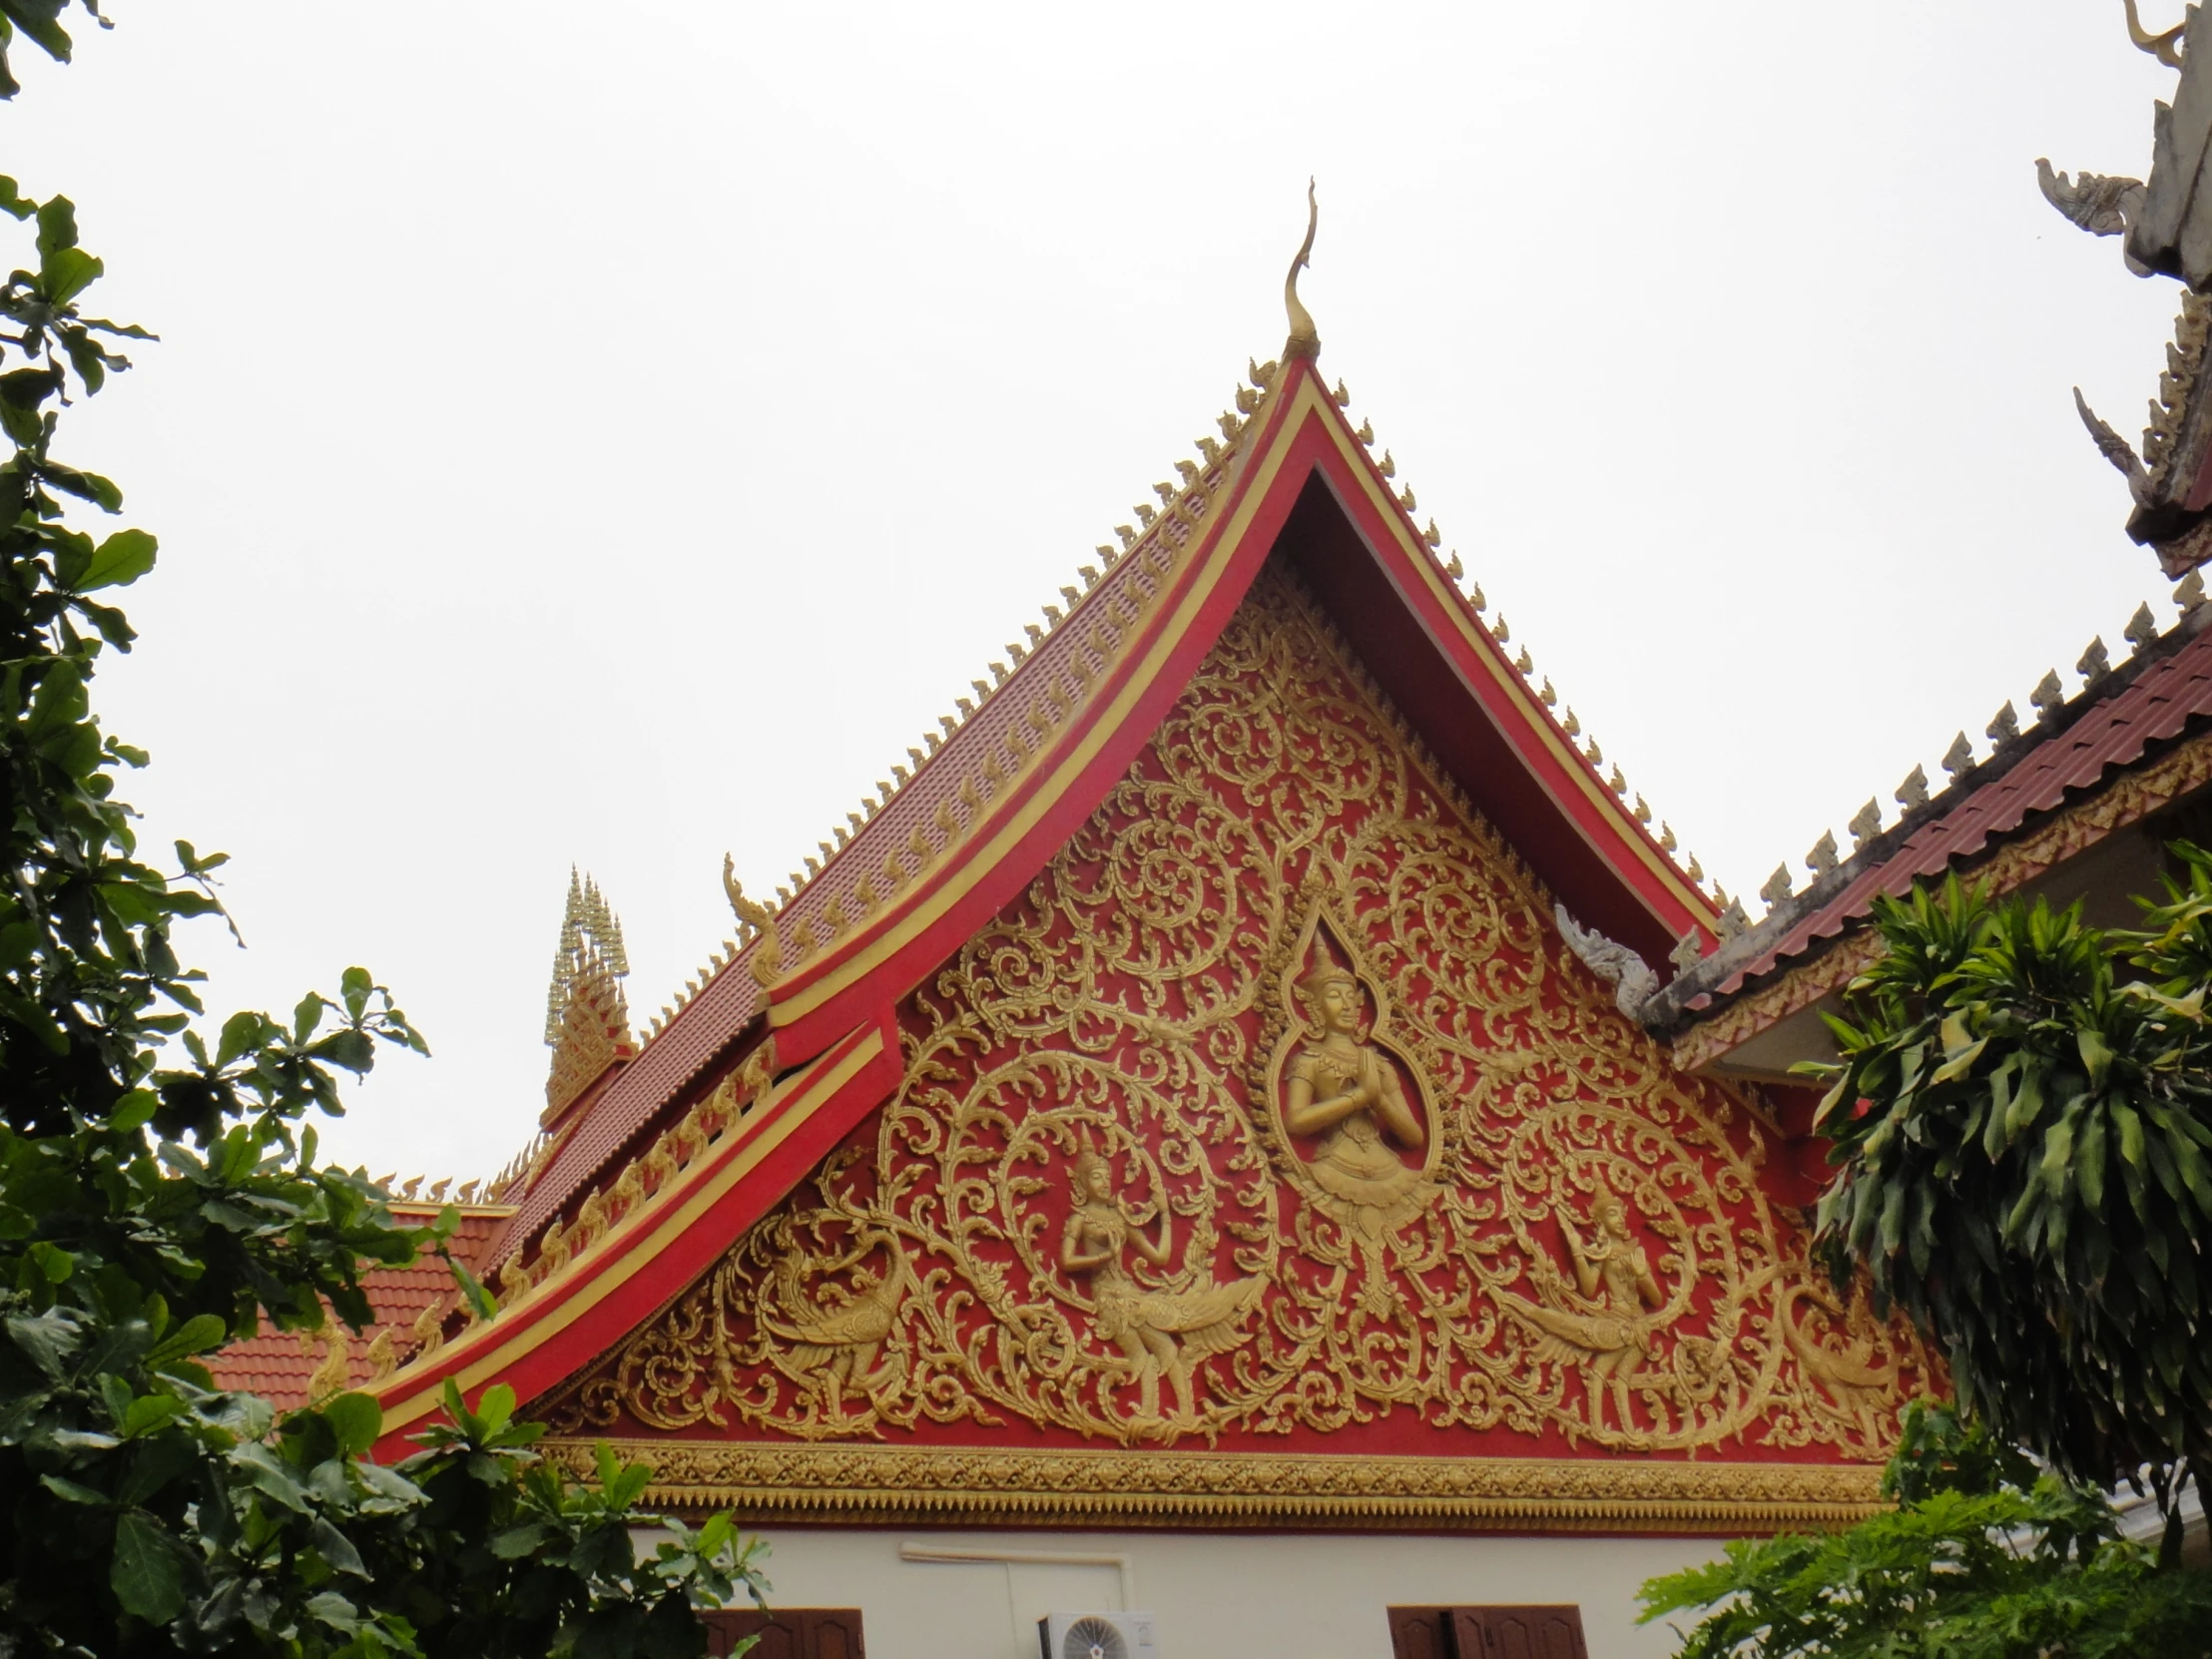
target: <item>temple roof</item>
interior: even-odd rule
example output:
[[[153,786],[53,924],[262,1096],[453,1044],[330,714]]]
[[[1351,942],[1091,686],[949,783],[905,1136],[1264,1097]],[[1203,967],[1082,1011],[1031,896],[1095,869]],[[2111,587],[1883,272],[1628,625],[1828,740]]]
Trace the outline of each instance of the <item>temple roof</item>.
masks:
[[[1852,856],[1676,978],[1646,1008],[1648,1024],[1677,1028],[1676,1058],[1686,1065],[1703,1065],[1766,1027],[1834,990],[1866,964],[1867,948],[1837,948],[1872,935],[1866,925],[1878,894],[1902,895],[1917,882],[1984,870],[1997,850],[2050,823],[2053,815],[2106,789],[2115,777],[2132,772],[2212,724],[2212,610],[2199,593],[2177,625],[2013,738],[1890,830],[1860,844]],[[2040,858],[2019,859],[1990,884],[2000,891],[2018,885],[2097,838],[2092,826]],[[2144,807],[2151,811],[2181,791],[2177,789]],[[1765,997],[1756,1013],[1745,1004]]]
[[[577,1353],[618,1335],[698,1272],[896,1082],[899,1060],[889,1010],[1025,884],[1092,812],[1160,722],[1270,556],[1289,560],[1460,786],[1582,923],[1652,957],[1686,934],[1709,939],[1716,908],[1629,803],[1625,779],[1531,681],[1532,661],[1484,622],[1479,587],[1469,596],[1433,525],[1416,524],[1412,490],[1391,488],[1389,456],[1376,456],[1295,336],[1282,364],[1255,365],[1235,413],[1142,505],[1045,618],[942,727],[866,801],[799,891],[773,911],[730,882],[743,942],[540,1151],[477,1267],[508,1266],[517,1308],[398,1373],[382,1389],[394,1428],[420,1414],[446,1375],[472,1388],[514,1370],[559,1331],[562,1360],[533,1363],[517,1386],[549,1386]],[[511,1265],[647,1161],[656,1171],[602,1242],[595,1222],[588,1253],[544,1271]],[[645,1254],[608,1278],[611,1256]]]
[[[330,1392],[372,1383],[389,1371],[409,1340],[409,1330],[424,1310],[447,1299],[453,1280],[443,1260],[427,1255],[402,1268],[375,1268],[361,1280],[376,1319],[371,1329],[352,1339],[334,1319],[313,1333],[267,1330],[224,1347],[209,1365],[219,1387],[249,1390],[272,1400],[280,1411],[308,1404],[317,1373],[323,1373]],[[456,1255],[471,1260],[512,1212],[500,1206],[463,1205],[451,1247]],[[390,1206],[395,1221],[401,1226],[421,1226],[432,1220],[442,1206],[399,1202]]]

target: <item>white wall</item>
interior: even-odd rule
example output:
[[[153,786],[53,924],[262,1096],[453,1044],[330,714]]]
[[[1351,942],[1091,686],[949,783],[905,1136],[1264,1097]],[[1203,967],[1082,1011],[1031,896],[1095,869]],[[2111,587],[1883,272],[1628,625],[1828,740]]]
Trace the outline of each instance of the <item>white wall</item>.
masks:
[[[1592,1659],[1661,1659],[1675,1650],[1667,1628],[1635,1626],[1635,1590],[1650,1576],[1713,1557],[1720,1545],[1707,1539],[1450,1537],[1363,1534],[1210,1534],[1127,1532],[941,1532],[921,1529],[841,1530],[771,1527],[775,1605],[861,1607],[869,1659],[1037,1659],[1036,1619],[1047,1611],[1141,1608],[1155,1613],[1163,1659],[1219,1659],[1243,1653],[1278,1659],[1390,1659],[1383,1609],[1389,1604],[1578,1603]],[[921,1562],[901,1559],[901,1545],[937,1550],[1007,1551],[1124,1558],[1127,1570],[1112,1564]]]

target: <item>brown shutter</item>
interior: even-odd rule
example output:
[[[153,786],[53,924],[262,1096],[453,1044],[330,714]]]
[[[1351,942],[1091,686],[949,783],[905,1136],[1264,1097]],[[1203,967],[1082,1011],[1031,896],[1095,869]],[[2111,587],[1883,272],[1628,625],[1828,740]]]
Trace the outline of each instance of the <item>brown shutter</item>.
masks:
[[[1392,1659],[1452,1659],[1446,1632],[1449,1609],[1434,1607],[1388,1607],[1386,1611],[1390,1636]]]
[[[864,1645],[861,1632],[861,1616],[859,1610],[817,1610],[805,1615],[811,1621],[809,1659],[864,1659]]]
[[[1588,1659],[1577,1605],[1569,1605],[1455,1607],[1449,1611],[1455,1647],[1454,1659]]]
[[[757,1635],[759,1641],[745,1659],[865,1659],[859,1609],[726,1609],[701,1612],[700,1617],[708,1631],[708,1659],[727,1659],[739,1639]]]

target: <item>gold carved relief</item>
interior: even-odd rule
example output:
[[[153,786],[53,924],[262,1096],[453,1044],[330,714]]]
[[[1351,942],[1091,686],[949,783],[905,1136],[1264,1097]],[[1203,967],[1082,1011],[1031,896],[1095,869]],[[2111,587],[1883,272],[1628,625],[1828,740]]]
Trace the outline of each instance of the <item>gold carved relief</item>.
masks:
[[[658,1431],[768,1441],[918,1443],[907,1431],[941,1424],[1252,1456],[1349,1434],[1537,1459],[1578,1447],[1696,1455],[1880,1460],[1901,1401],[1930,1382],[1930,1362],[1907,1329],[1816,1289],[1801,1233],[1775,1213],[1757,1181],[1770,1133],[1722,1087],[1680,1073],[1557,936],[1547,893],[1426,757],[1300,591],[1266,573],[1149,747],[1046,870],[901,1009],[906,1077],[880,1114],[663,1314],[546,1406],[562,1433]]]

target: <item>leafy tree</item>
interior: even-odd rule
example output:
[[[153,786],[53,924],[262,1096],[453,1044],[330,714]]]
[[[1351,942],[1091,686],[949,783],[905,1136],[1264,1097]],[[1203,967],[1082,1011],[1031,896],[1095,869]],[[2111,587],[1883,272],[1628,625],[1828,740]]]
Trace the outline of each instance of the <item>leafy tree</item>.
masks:
[[[2212,1654],[2212,1573],[2159,1571],[2149,1550],[2118,1535],[2114,1513],[2100,1490],[2044,1470],[1979,1424],[1966,1426],[1950,1406],[1916,1404],[1908,1409],[1902,1443],[1885,1474],[1884,1493],[1899,1505],[1846,1531],[1730,1543],[1722,1560],[1652,1581],[1643,1586],[1644,1623],[1683,1611],[1711,1609],[1683,1634],[1682,1659],[1774,1659],[1816,1654],[1825,1659],[2203,1659]]]
[[[2201,1491],[2212,1446],[2212,1338],[2205,1249],[2212,1225],[2212,1025],[2204,1002],[2212,979],[2212,854],[2177,842],[2181,871],[2139,931],[2105,932],[2039,901],[1993,904],[1956,883],[1876,904],[1887,952],[1847,991],[1849,1020],[1830,1020],[1844,1058],[1817,1118],[1839,1170],[1819,1206],[1819,1237],[1839,1275],[1860,1267],[1947,1352],[1960,1404],[2067,1476],[2107,1486],[2147,1468],[2178,1546],[2177,1490],[2193,1468]]]
[[[177,842],[174,873],[143,857],[117,777],[148,758],[99,727],[88,693],[99,660],[135,637],[109,596],[155,567],[156,538],[134,527],[94,536],[71,513],[122,510],[116,485],[55,455],[59,413],[129,366],[122,343],[153,336],[81,308],[103,266],[80,246],[75,207],[63,196],[34,201],[0,178],[0,211],[29,229],[33,258],[0,291],[0,712],[4,860],[0,917],[0,1659],[23,1653],[517,1656],[688,1657],[705,1645],[691,1605],[764,1590],[757,1544],[740,1544],[727,1516],[694,1532],[638,1509],[649,1472],[603,1457],[597,1489],[571,1482],[529,1449],[543,1427],[511,1421],[512,1393],[492,1388],[472,1413],[450,1392],[451,1419],[396,1468],[364,1460],[380,1425],[374,1401],[351,1393],[279,1419],[266,1400],[218,1389],[198,1358],[267,1319],[281,1329],[368,1321],[360,1274],[446,1248],[456,1218],[399,1229],[366,1176],[319,1165],[309,1112],[339,1113],[338,1075],[366,1073],[382,1045],[424,1050],[422,1040],[369,973],[347,968],[333,997],[307,994],[285,1019],[239,1012],[204,1038],[198,973],[179,960],[175,924],[220,910],[210,876],[225,860]],[[0,98],[16,92],[4,54],[17,32],[66,61],[65,0],[0,0]],[[635,1559],[631,1528],[651,1523],[669,1534],[649,1561]]]

